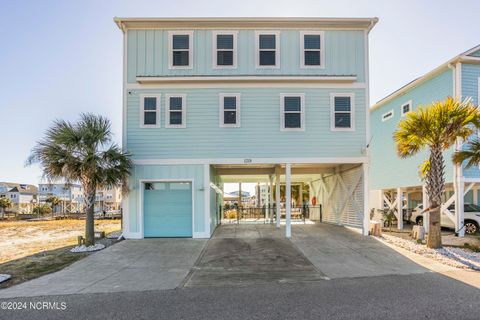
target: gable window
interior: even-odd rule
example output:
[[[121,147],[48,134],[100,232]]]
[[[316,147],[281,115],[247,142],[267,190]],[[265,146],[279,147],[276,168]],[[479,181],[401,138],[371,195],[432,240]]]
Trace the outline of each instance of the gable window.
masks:
[[[304,94],[280,94],[281,101],[280,105],[281,109],[280,114],[281,112],[281,131],[305,131],[304,108]]]
[[[193,56],[193,31],[188,31],[180,32],[174,31],[176,32],[169,32],[169,68],[187,69],[192,68],[193,64],[192,58]]]
[[[324,33],[320,31],[303,31],[300,33],[300,37],[301,45],[300,43],[301,53],[301,68],[324,68]]]
[[[220,116],[220,127],[240,127],[240,94],[219,94]]]
[[[383,114],[381,120],[382,118],[382,122],[386,121],[392,118],[393,118],[394,114],[394,110],[393,109]]]
[[[218,31],[213,33],[213,45],[214,51],[213,57],[214,61],[213,64],[214,68],[236,68],[236,60],[237,32],[228,32]]]
[[[165,117],[166,125],[165,123],[166,128],[186,128],[186,95],[182,94],[171,94],[166,96],[166,108]]]
[[[354,93],[345,94],[331,94],[331,131],[354,131]]]
[[[279,32],[256,32],[256,43],[257,51],[256,62],[257,68],[279,68],[280,64],[279,57],[280,59],[279,50]]]
[[[140,112],[141,110],[140,119],[140,126],[145,128],[152,127],[160,127],[160,95],[140,95]]]
[[[401,115],[403,116],[407,113],[411,111],[412,102],[411,100],[401,105]]]

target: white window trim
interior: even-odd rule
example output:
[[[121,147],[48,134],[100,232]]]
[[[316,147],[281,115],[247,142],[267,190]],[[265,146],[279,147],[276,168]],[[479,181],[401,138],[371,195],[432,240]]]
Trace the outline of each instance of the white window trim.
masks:
[[[325,45],[324,36],[325,32],[323,31],[315,31],[313,30],[309,31],[303,30],[305,31],[300,31],[300,67],[303,69],[324,69],[325,67]],[[305,46],[304,37],[306,35],[319,35],[320,37],[320,65],[316,66],[317,65],[305,65],[305,49],[304,44]]]
[[[406,114],[407,113],[411,111],[412,111],[412,100],[410,100],[404,103],[400,106],[400,112],[402,117],[404,117]],[[403,107],[407,105],[409,105],[409,110],[410,111],[406,112],[403,111]]]
[[[280,96],[280,131],[305,131],[305,93],[281,93]],[[300,101],[301,113],[300,111],[301,119],[301,123],[300,121],[301,127],[299,128],[286,128],[285,125],[285,110],[284,112],[285,103],[284,98],[286,97],[300,97]]]
[[[212,65],[213,69],[236,69],[237,67],[237,45],[238,31],[230,31],[218,30],[216,31],[212,31]],[[217,65],[217,35],[232,35],[233,37],[233,65],[229,66],[221,65]]]
[[[194,64],[193,61],[193,43],[194,31],[182,31],[178,30],[180,31],[168,31],[168,55],[169,69],[192,69]],[[189,35],[189,65],[187,66],[174,66],[173,63],[173,36],[176,35]]]
[[[166,94],[165,96],[166,101],[165,106],[165,128],[186,128],[186,119],[187,105],[186,94]],[[170,117],[170,98],[172,98],[173,97],[181,97],[182,99],[182,124],[180,125],[172,125],[169,123]]]
[[[239,127],[241,126],[240,121],[241,117],[240,114],[241,106],[240,93],[219,93],[219,126],[222,127],[228,128],[233,127]],[[236,123],[234,124],[225,124],[224,121],[224,97],[235,97],[236,99]]]
[[[388,121],[389,120],[394,117],[394,110],[392,109],[390,110],[389,111],[384,113],[385,114],[382,114],[381,118],[382,122]],[[392,113],[389,115],[387,114]]]
[[[330,95],[331,119],[331,131],[355,131],[355,94],[353,93],[331,93]],[[335,127],[335,97],[350,97],[350,102],[351,104],[350,108],[350,112],[351,120],[350,118],[351,127],[349,128],[339,128]]]
[[[256,68],[259,69],[279,69],[281,64],[280,63],[280,50],[281,46],[280,39],[280,31],[271,30],[273,31],[271,31],[267,30],[264,30],[260,31],[255,31],[255,54]],[[275,35],[275,63],[277,63],[273,66],[261,66],[260,63],[259,35]]]
[[[159,128],[160,126],[160,122],[161,118],[160,114],[161,106],[160,108],[161,99],[161,95],[159,94],[140,94],[140,127],[143,128]],[[156,124],[154,125],[148,125],[144,124],[144,112],[145,114],[144,105],[144,99],[147,98],[156,98],[156,114],[157,112],[156,119]]]

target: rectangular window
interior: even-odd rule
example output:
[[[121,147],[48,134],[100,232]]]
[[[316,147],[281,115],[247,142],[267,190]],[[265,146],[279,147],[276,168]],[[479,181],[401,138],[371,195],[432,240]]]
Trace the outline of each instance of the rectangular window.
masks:
[[[236,68],[236,62],[237,32],[217,31],[212,33],[213,35],[213,64],[214,68]]]
[[[280,45],[279,40],[280,32],[264,32],[260,33],[256,33],[256,41],[257,53],[256,62],[257,68],[279,68],[280,64],[279,58],[280,59],[279,51]]]
[[[394,110],[393,109],[383,114],[381,120],[382,118],[382,122],[386,121],[392,118],[393,118],[394,114]]]
[[[192,68],[193,64],[192,58],[193,56],[193,31],[186,31],[180,32],[174,31],[176,32],[169,32],[169,68],[187,69]]]
[[[220,127],[240,127],[240,94],[233,94],[223,93],[219,95],[219,103]]]
[[[331,94],[331,131],[354,131],[354,93],[345,94]]]
[[[411,111],[412,102],[411,100],[401,105],[401,115],[403,116],[407,113]]]
[[[151,127],[160,127],[160,95],[140,95],[140,112],[141,110],[140,119],[140,127],[148,128]]]
[[[300,32],[301,64],[301,68],[324,68],[324,33],[320,31],[302,31]]]
[[[281,100],[281,112],[281,131],[305,131],[304,108],[304,94],[280,94]]]
[[[186,128],[186,95],[182,94],[170,94],[166,96],[166,109],[165,116],[166,128]]]

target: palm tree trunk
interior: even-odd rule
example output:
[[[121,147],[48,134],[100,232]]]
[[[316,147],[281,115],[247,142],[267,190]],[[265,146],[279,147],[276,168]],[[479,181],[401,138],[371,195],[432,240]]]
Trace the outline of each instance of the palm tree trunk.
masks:
[[[441,146],[432,146],[430,156],[430,169],[426,176],[427,193],[430,201],[429,216],[429,230],[427,240],[427,247],[432,248],[438,248],[442,247],[441,230],[440,215],[441,197],[444,191],[444,161]]]
[[[95,188],[93,188],[86,192],[86,218],[85,241],[85,245],[88,246],[92,246],[95,244],[94,229],[94,215],[95,193]]]

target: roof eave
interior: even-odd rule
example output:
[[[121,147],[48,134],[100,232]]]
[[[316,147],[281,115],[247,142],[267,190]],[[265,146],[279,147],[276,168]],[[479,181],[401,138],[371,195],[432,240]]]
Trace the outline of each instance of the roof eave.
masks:
[[[235,18],[225,17],[221,18],[217,17],[206,18],[129,18],[115,17],[114,21],[124,33],[126,29],[133,28],[194,28],[219,28],[223,27],[228,28],[245,28],[252,27],[265,28],[294,27],[336,29],[353,29],[370,31],[378,21],[378,18],[308,18],[302,17],[268,18],[261,17],[247,18]]]

